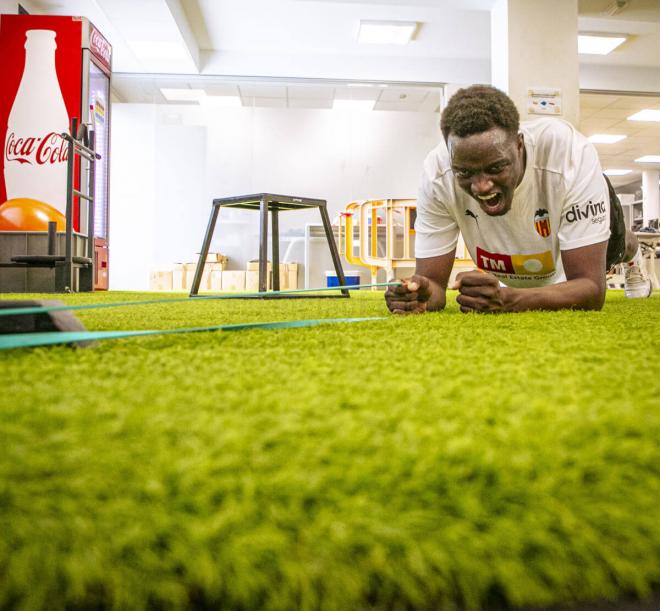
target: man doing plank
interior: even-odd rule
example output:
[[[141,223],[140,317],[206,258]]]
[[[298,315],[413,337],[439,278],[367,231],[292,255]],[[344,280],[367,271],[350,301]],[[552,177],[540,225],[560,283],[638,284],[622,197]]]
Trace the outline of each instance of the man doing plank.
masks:
[[[445,306],[447,285],[454,260],[459,231],[479,271],[458,273],[455,286],[460,293],[457,298],[461,311],[490,313],[571,308],[597,310],[603,306],[606,288],[605,274],[610,265],[625,262],[626,297],[648,297],[651,292],[651,283],[642,270],[640,248],[634,235],[625,228],[620,202],[601,170],[595,147],[569,124],[554,117],[521,123],[513,101],[501,91],[489,86],[477,85],[457,91],[442,113],[441,128],[444,139],[426,158],[417,202],[415,275],[398,287],[391,287],[385,294],[388,307],[394,313],[416,313],[440,310]]]

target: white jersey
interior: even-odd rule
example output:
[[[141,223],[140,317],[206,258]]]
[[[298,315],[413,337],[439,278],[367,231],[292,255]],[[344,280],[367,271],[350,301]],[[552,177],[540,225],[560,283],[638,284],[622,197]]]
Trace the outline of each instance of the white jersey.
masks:
[[[609,237],[609,196],[595,148],[587,139],[566,122],[555,118],[546,118],[522,123],[520,130],[523,135],[526,154],[526,165],[523,179],[516,189],[511,208],[505,215],[492,217],[483,212],[477,202],[459,187],[454,177],[444,139],[426,158],[417,204],[416,233],[416,258],[427,258],[450,253],[455,249],[460,232],[477,267],[496,276],[504,284],[515,287],[533,287],[557,283],[566,280],[560,252],[606,241]]]

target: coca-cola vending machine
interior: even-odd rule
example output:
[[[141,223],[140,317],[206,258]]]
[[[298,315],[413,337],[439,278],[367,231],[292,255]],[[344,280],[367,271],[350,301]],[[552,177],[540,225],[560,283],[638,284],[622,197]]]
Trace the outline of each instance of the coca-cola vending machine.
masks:
[[[44,254],[28,252],[32,243],[37,251],[44,243],[28,237],[47,231],[49,221],[57,222],[57,232],[64,231],[67,193],[67,143],[59,134],[69,132],[72,118],[94,129],[96,148],[101,157],[96,161],[94,187],[94,236],[87,236],[87,205],[77,197],[73,209],[73,229],[79,242],[93,239],[95,256],[94,289],[108,289],[108,233],[111,46],[90,21],[82,17],[27,15],[0,15],[0,104],[0,141],[4,146],[0,162],[0,265],[7,267],[6,259],[16,247],[23,251],[17,254]],[[76,190],[85,180],[86,168],[83,160],[76,160],[74,179]]]

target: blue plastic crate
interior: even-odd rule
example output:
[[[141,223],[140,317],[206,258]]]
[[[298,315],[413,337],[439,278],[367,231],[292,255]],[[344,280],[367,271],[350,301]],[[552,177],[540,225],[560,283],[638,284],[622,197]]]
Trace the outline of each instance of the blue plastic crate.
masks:
[[[360,284],[360,277],[359,273],[351,272],[346,272],[344,273],[346,285],[351,286],[356,286]],[[337,272],[331,271],[326,271],[326,287],[335,287],[340,286],[336,273]]]

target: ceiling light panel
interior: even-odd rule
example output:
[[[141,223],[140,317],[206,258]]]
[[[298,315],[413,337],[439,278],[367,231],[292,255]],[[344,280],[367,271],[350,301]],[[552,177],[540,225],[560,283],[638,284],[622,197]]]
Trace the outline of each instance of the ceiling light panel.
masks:
[[[626,40],[626,37],[622,36],[603,36],[583,34],[578,34],[578,54],[588,54],[607,55]]]
[[[642,163],[660,163],[660,155],[645,155],[636,159],[635,158],[635,162]]]
[[[404,45],[411,41],[417,29],[417,22],[389,21],[361,20],[358,33],[358,42],[362,44],[379,44],[383,45],[388,44]]]
[[[644,109],[626,118],[631,121],[652,121],[656,122],[660,121],[660,109]]]
[[[632,170],[626,169],[620,169],[612,168],[610,169],[606,169],[604,170],[604,174],[608,176],[623,176],[628,174],[632,172]]]

